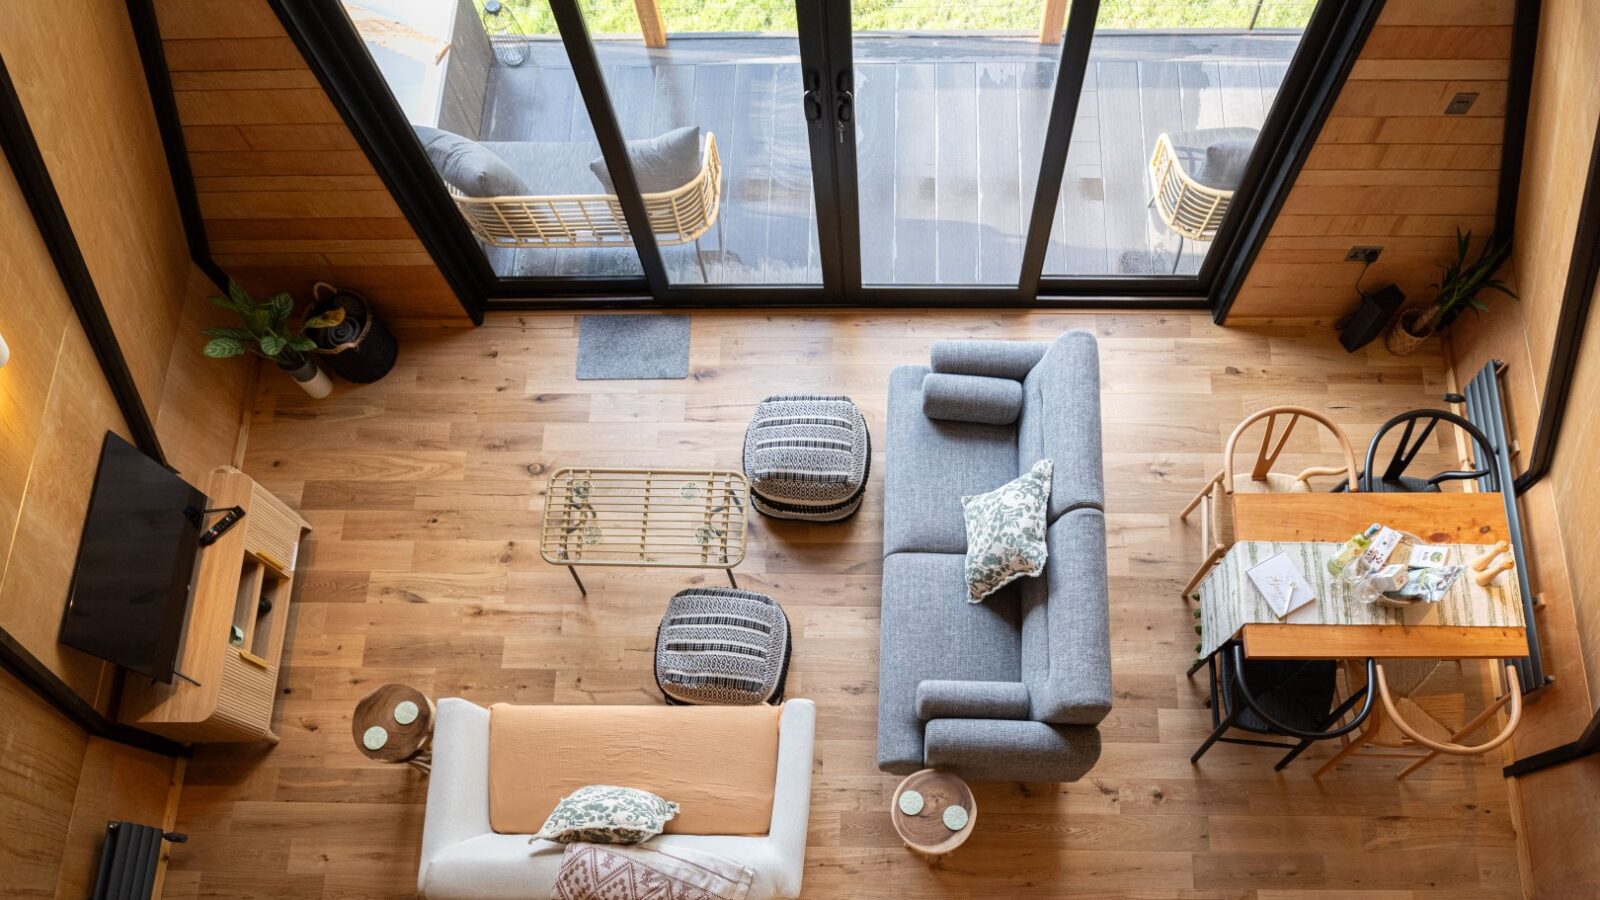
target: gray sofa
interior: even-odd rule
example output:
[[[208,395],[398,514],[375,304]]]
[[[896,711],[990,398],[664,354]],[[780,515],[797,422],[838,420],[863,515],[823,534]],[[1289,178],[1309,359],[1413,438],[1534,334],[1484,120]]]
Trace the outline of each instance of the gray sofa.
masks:
[[[1097,345],[1090,333],[1070,331],[1051,343],[968,341],[936,342],[931,366],[901,366],[891,373],[885,484],[884,558],[882,591],[878,762],[882,770],[903,775],[928,766],[946,769],[973,780],[1076,781],[1094,765],[1100,752],[1098,725],[1112,706]],[[1053,460],[1046,572],[1017,580],[979,604],[968,604],[964,579],[965,530],[960,497],[989,491],[1012,479],[1046,456]],[[924,410],[924,380],[931,371],[998,378],[1000,383],[955,379],[981,388],[962,398],[928,397],[929,411],[978,421],[931,418]],[[1021,412],[1010,424],[988,424],[1006,416],[1007,391]],[[931,391],[938,393],[949,380],[933,379]],[[1021,382],[1020,392],[1003,381]]]

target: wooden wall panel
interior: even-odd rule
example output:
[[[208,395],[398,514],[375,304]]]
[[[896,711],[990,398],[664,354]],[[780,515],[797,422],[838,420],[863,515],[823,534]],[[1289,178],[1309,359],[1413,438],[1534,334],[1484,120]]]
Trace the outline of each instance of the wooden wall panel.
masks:
[[[1451,259],[1457,226],[1482,238],[1492,230],[1499,167],[1514,0],[1389,0],[1360,56],[1231,310],[1229,324],[1291,319],[1334,320],[1359,303],[1354,285],[1361,266],[1343,261],[1351,245],[1383,245],[1384,253],[1362,281],[1367,289],[1393,281],[1412,301],[1425,299],[1439,263]],[[1444,116],[1443,109],[1457,91],[1480,95],[1467,116]]]
[[[360,290],[393,318],[465,318],[461,305],[265,0],[238,0],[221,16],[212,0],[156,0],[157,13],[213,255],[217,263],[257,294],[288,290],[306,301],[311,284],[319,279]]]
[[[1453,330],[1450,343],[1457,379],[1468,378],[1490,359],[1503,359],[1512,430],[1524,453],[1532,448],[1563,298],[1584,182],[1600,116],[1600,3],[1595,0],[1544,0],[1526,136],[1526,154],[1519,193],[1517,235],[1511,264],[1521,303],[1498,303],[1481,319],[1463,319]],[[1548,476],[1522,499],[1531,575],[1546,604],[1539,614],[1547,667],[1558,680],[1539,703],[1529,707],[1511,746],[1520,757],[1574,740],[1600,702],[1600,479],[1596,448],[1600,441],[1600,305],[1596,305],[1585,328],[1584,346],[1569,399],[1564,429]],[[1591,759],[1518,780],[1514,793],[1519,804],[1526,896],[1600,896],[1600,852],[1587,829],[1572,827],[1600,816],[1600,763]]]
[[[54,898],[66,851],[67,835],[88,741],[86,735],[8,673],[0,669],[0,776],[0,895],[9,898]]]

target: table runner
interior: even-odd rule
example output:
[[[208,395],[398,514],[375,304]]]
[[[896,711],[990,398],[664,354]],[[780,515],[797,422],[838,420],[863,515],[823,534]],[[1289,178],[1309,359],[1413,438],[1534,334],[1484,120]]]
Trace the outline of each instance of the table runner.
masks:
[[[1363,603],[1355,598],[1353,586],[1327,571],[1326,564],[1338,551],[1341,544],[1330,542],[1289,542],[1243,541],[1235,544],[1203,581],[1199,589],[1202,628],[1201,657],[1209,655],[1247,624],[1416,625],[1523,627],[1523,610],[1515,576],[1505,572],[1486,588],[1477,585],[1469,568],[1438,603],[1418,603],[1406,609]],[[1317,600],[1280,619],[1247,576],[1248,569],[1280,552],[1286,552],[1316,593]],[[1465,564],[1488,550],[1489,544],[1428,545],[1449,549],[1449,564]]]

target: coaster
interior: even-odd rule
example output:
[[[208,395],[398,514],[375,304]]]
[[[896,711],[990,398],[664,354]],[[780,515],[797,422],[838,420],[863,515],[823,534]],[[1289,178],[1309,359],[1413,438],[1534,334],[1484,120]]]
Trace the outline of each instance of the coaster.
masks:
[[[419,713],[418,705],[412,701],[406,700],[396,705],[393,714],[395,721],[401,725],[409,725],[417,720]]]
[[[368,750],[375,751],[380,750],[387,744],[388,733],[382,726],[371,726],[363,734],[362,743]]]
[[[968,824],[969,816],[966,810],[958,805],[952,805],[945,809],[942,816],[944,825],[951,831],[960,831]]]
[[[899,808],[902,813],[909,816],[914,816],[920,814],[924,808],[925,802],[923,796],[915,790],[906,790],[900,796],[898,802]]]

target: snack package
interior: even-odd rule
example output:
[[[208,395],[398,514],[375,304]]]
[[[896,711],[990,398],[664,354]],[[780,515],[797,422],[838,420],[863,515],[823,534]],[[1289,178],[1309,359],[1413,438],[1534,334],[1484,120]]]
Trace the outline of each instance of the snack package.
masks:
[[[1428,602],[1439,602],[1460,576],[1466,567],[1459,565],[1410,569],[1406,582],[1394,590],[1387,592],[1387,595],[1399,599],[1413,599]]]

